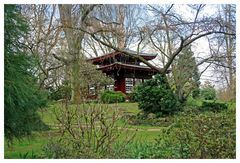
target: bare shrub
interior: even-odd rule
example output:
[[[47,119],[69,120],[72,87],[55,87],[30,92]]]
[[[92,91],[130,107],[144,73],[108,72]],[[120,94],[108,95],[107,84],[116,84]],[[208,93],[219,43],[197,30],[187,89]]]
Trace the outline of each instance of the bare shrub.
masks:
[[[58,124],[57,126],[60,133],[60,137],[56,140],[52,141],[43,148],[46,154],[46,157],[53,158],[115,158],[122,152],[124,152],[124,149],[129,142],[134,138],[135,134],[126,134],[127,130],[117,125],[118,120],[120,120],[120,116],[119,113],[111,108],[108,108],[107,105],[95,104],[84,104],[71,107],[66,103],[64,107],[56,107],[54,110]],[[116,144],[118,147],[116,150]]]

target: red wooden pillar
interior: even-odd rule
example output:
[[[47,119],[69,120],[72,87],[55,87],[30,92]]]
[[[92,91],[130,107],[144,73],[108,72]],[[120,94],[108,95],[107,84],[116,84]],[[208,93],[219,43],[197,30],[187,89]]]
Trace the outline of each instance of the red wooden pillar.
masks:
[[[126,93],[126,87],[125,82],[125,78],[119,78],[115,80],[114,87],[114,91],[120,91],[124,93]]]

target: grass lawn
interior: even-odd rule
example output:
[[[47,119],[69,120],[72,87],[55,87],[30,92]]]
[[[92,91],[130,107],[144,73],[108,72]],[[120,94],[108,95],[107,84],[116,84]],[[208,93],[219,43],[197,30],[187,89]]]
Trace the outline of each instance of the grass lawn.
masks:
[[[5,140],[4,149],[4,158],[33,158],[36,156],[41,159],[43,146],[47,144],[49,140],[58,136],[57,130],[55,130],[53,126],[50,131],[34,132],[32,138],[25,138],[20,141],[14,140],[13,146],[9,147]],[[142,142],[153,142],[159,135],[161,131],[164,127],[159,126],[139,125],[126,125],[121,134],[122,134],[119,139],[120,141],[123,140],[124,136],[129,135],[136,133],[133,141]],[[85,104],[88,105],[93,105],[97,107],[103,106],[109,108],[108,114],[111,115],[112,111],[110,110],[118,110],[122,114],[133,114],[135,115],[140,112],[137,103],[119,103],[117,104]],[[56,103],[49,105],[49,107],[39,111],[39,114],[45,123],[51,126],[52,125],[56,124],[57,120],[54,114],[54,109],[61,109],[61,104]],[[235,110],[236,103],[228,103],[229,110]],[[125,124],[124,120],[119,120],[116,124],[121,128]],[[202,104],[198,101],[190,101],[188,102],[199,106]],[[71,105],[70,109],[77,106]],[[80,109],[85,108],[82,106],[80,106]]]
[[[87,105],[94,105],[98,106],[101,105],[101,106],[113,109],[122,113],[129,113],[136,114],[140,112],[140,110],[138,108],[138,104],[136,103],[117,103],[113,104],[84,104]],[[45,122],[47,124],[53,124],[57,123],[56,118],[54,112],[56,108],[56,110],[61,107],[62,107],[62,105],[58,103],[50,104],[48,108],[45,108],[39,111],[39,115],[40,115],[44,123]],[[76,107],[76,105],[69,105],[70,109]],[[80,108],[83,107],[85,106],[80,106]]]
[[[4,154],[5,158],[31,158],[37,155],[38,157],[41,156],[43,146],[52,138],[57,136],[56,132],[52,128],[50,131],[38,132],[34,132],[32,137],[30,138],[25,138],[20,141],[16,140],[14,140],[14,142],[13,146],[9,147],[6,142],[5,140],[5,143]],[[152,142],[159,134],[159,129],[161,129],[161,127],[148,126],[140,125],[142,126],[132,126],[128,125],[127,127],[131,129],[130,131],[124,132],[122,133],[132,134],[136,131],[136,137],[135,135],[134,141],[142,141],[146,142],[147,141]],[[138,108],[137,103],[120,103],[116,104],[101,104],[111,108],[115,109],[123,113],[137,114],[140,110]],[[54,114],[54,108],[61,106],[61,104],[53,104],[48,107],[49,108],[42,109],[39,113],[39,114],[45,123],[51,125],[56,123],[57,122]],[[123,122],[119,121],[117,125],[122,126]],[[72,107],[76,107],[73,105],[69,106]],[[156,131],[153,129],[157,129]],[[152,131],[147,131],[150,130]]]
[[[23,158],[26,154],[26,158],[33,158],[34,155],[41,155],[43,145],[47,143],[51,137],[47,136],[44,134],[39,132],[35,132],[31,138],[24,138],[21,140],[20,141],[16,140],[14,141],[14,145],[10,147],[7,144],[5,140],[4,149],[4,157],[7,158]]]

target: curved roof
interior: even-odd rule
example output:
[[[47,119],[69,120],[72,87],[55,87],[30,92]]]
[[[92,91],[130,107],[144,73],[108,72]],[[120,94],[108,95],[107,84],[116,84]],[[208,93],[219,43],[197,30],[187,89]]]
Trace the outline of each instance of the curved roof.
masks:
[[[106,59],[110,58],[117,55],[125,55],[121,52],[113,51],[107,54],[104,54],[104,55],[88,59],[88,61],[90,61],[95,64],[97,64],[102,61]],[[140,52],[139,55],[143,57],[144,59],[149,60],[155,59],[154,58],[158,55],[156,54],[152,54]],[[124,51],[135,54],[137,54],[137,52],[132,50],[126,49],[124,49]]]

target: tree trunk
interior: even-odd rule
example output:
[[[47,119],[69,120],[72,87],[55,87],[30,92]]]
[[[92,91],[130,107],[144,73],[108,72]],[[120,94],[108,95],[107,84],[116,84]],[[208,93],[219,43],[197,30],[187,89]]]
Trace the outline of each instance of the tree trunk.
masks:
[[[81,44],[84,36],[84,32],[80,31],[75,31],[71,28],[69,27],[77,27],[77,20],[80,18],[72,16],[72,5],[59,5],[59,7],[61,22],[63,26],[63,30],[64,30],[68,46],[68,52],[69,60],[72,60],[70,67],[71,69],[71,76],[70,80],[71,84],[71,92],[72,90],[71,97],[71,102],[76,103],[80,103],[81,101],[81,91],[80,80],[81,59],[83,58],[83,54],[81,52],[82,49]]]
[[[125,46],[125,37],[124,22],[125,13],[124,10],[124,5],[122,4],[118,6],[118,13],[117,17],[118,21],[120,24],[119,26],[118,24],[118,34],[117,38],[118,48],[123,49]]]
[[[71,101],[74,103],[80,103],[81,101],[80,85],[80,81],[79,76],[80,67],[79,60],[77,60],[73,62],[71,66],[72,73],[71,74],[71,89],[72,87],[71,91],[72,89],[71,97]]]

